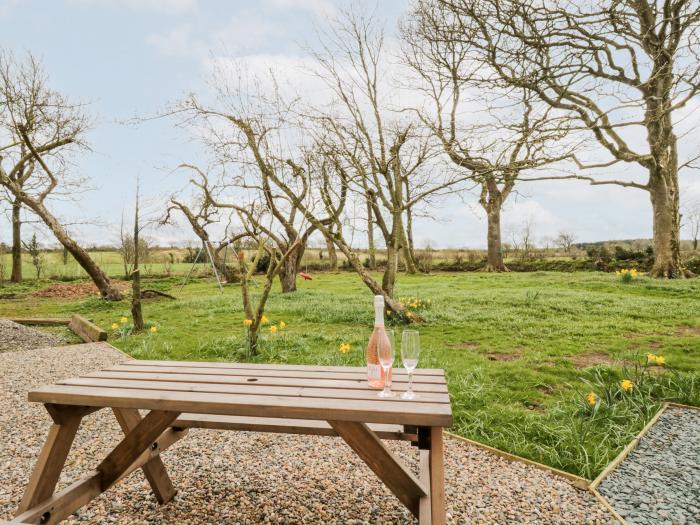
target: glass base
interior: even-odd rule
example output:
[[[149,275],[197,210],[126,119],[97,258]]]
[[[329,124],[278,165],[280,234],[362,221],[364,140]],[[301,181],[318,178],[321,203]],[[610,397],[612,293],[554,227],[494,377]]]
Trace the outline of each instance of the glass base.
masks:
[[[414,399],[416,396],[415,392],[411,391],[405,391],[400,395],[401,399],[410,400],[410,399]]]
[[[391,398],[396,397],[396,393],[392,391],[390,391],[382,390],[382,391],[378,393],[378,397],[385,398]]]

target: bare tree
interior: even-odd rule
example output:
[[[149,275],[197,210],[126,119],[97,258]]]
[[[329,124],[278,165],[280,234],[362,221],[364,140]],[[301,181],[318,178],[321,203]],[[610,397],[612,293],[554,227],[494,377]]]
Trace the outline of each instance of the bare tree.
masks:
[[[121,294],[111,283],[109,279],[83,248],[73,239],[65,228],[46,206],[47,199],[64,193],[69,178],[67,173],[70,153],[76,148],[84,146],[82,140],[87,124],[80,107],[70,103],[60,94],[48,88],[45,77],[38,62],[30,55],[19,65],[10,55],[0,55],[0,129],[2,144],[0,148],[0,184],[19,205],[27,207],[43,221],[91,278],[104,298],[112,300],[121,300]]]
[[[572,247],[575,242],[576,238],[575,233],[565,230],[563,230],[558,233],[556,240],[556,244],[563,249],[566,254],[570,253]]]
[[[653,209],[654,264],[650,275],[661,277],[682,277],[688,274],[683,267],[680,252],[680,225],[678,171],[690,162],[679,161],[677,131],[673,116],[700,91],[700,3],[686,0],[620,0],[606,5],[595,1],[574,2],[569,0],[530,3],[517,0],[430,0],[444,21],[435,40],[466,42],[471,48],[470,58],[482,66],[477,70],[486,78],[497,78],[511,86],[532,91],[542,101],[554,109],[575,119],[577,128],[588,132],[602,148],[607,158],[585,163],[574,157],[579,169],[599,169],[622,163],[634,165],[647,174],[646,181],[603,179],[578,173],[568,176],[594,184],[611,184],[648,191]],[[644,135],[646,147],[639,149],[632,139]]]
[[[700,202],[697,202],[688,206],[687,211],[683,214],[683,219],[692,241],[694,251],[697,251],[698,247],[698,239],[700,236]]]
[[[360,200],[366,199],[368,206],[367,228],[371,263],[374,256],[374,241],[372,234],[375,224],[383,237],[387,252],[387,264],[381,286],[388,295],[393,295],[400,255],[404,258],[407,271],[413,273],[417,269],[412,247],[412,213],[416,207],[449,191],[465,179],[449,171],[436,169],[431,160],[436,153],[431,146],[430,136],[415,117],[407,111],[411,108],[396,98],[392,100],[387,94],[396,88],[391,85],[390,64],[382,29],[372,18],[350,12],[342,15],[321,38],[320,51],[314,53],[320,69],[319,74],[333,93],[339,105],[332,108],[316,108],[317,120],[323,131],[322,139],[329,141],[326,149],[333,151],[337,161],[348,174],[349,188]]]
[[[522,257],[527,258],[532,256],[532,252],[535,246],[535,238],[534,229],[535,223],[534,218],[529,214],[524,220],[520,232],[520,238],[519,245],[522,251]]]
[[[197,175],[194,183],[201,186],[207,204],[219,209],[228,208],[246,216],[248,221],[255,222],[256,229],[265,231],[271,242],[276,243],[280,252],[285,253],[294,245],[294,250],[285,260],[283,268],[279,275],[283,293],[294,292],[300,263],[309,239],[317,227],[307,222],[294,202],[274,188],[273,179],[284,180],[300,200],[309,198],[309,188],[304,180],[295,180],[285,158],[288,142],[299,138],[285,135],[290,110],[288,101],[283,100],[273,79],[274,93],[267,96],[257,84],[250,92],[248,86],[230,85],[225,78],[217,78],[218,100],[220,108],[213,108],[202,105],[194,95],[185,100],[177,110],[208,129],[207,144],[222,172],[218,182],[210,180],[210,175],[199,167],[189,164],[181,165],[194,171]],[[220,200],[215,192],[227,192],[237,194],[236,199]]]
[[[482,77],[478,63],[473,62],[470,41],[443,38],[444,26],[444,8],[430,0],[417,2],[410,17],[402,25],[404,59],[418,78],[418,90],[425,94],[429,107],[416,109],[419,117],[431,131],[452,162],[466,172],[465,176],[479,187],[479,202],[487,216],[487,262],[484,270],[491,272],[508,271],[503,259],[501,232],[501,214],[503,206],[523,172],[547,166],[568,157],[571,149],[562,146],[562,141],[567,134],[568,119],[555,116],[553,110],[537,102],[533,93],[527,89],[514,89],[495,79]],[[470,124],[463,122],[470,103],[476,109],[469,118]]]
[[[117,249],[122,260],[124,275],[124,280],[130,280],[135,262],[135,257],[136,245],[133,234],[129,234],[125,229],[124,218],[122,214],[120,229],[119,245]],[[138,244],[139,259],[144,262],[149,254],[149,247],[146,239],[140,238]]]

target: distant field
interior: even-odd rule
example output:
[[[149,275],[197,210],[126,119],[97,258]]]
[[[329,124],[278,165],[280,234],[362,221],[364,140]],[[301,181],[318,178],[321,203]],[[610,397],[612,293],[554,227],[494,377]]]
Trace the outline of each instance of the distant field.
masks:
[[[492,446],[592,478],[620,451],[652,415],[659,399],[670,399],[700,405],[700,280],[659,281],[643,278],[625,285],[613,274],[536,272],[493,275],[478,273],[439,273],[431,275],[400,276],[397,295],[432,300],[421,313],[426,321],[420,328],[423,350],[420,366],[443,366],[447,371],[455,416],[453,431]],[[361,365],[372,322],[371,295],[352,272],[315,273],[312,281],[299,281],[299,291],[292,294],[273,293],[267,311],[272,323],[287,322],[287,328],[275,334],[264,331],[261,355],[254,359],[263,362]],[[222,295],[211,278],[197,279],[179,292],[182,276],[167,278],[147,278],[144,286],[174,293],[179,300],[145,301],[145,319],[159,328],[157,333],[121,336],[113,332],[109,341],[137,358],[247,361],[239,286],[229,284]],[[0,293],[8,298],[0,300],[0,316],[63,315],[81,312],[107,329],[122,316],[129,316],[129,302],[109,303],[94,297],[68,300],[33,297],[31,292],[49,283],[4,286]],[[664,375],[651,400],[636,391],[625,398],[630,402],[592,417],[583,398],[601,374],[610,378],[615,391],[618,379],[629,373],[620,367],[645,358],[647,353],[662,354],[673,371]],[[113,275],[120,275],[119,261],[103,259]],[[346,355],[337,350],[343,341],[352,346]]]
[[[188,250],[180,248],[167,249],[159,248],[151,251],[146,262],[142,263],[144,276],[159,276],[186,275],[192,267],[191,263],[184,262]],[[48,251],[43,253],[44,263],[41,277],[51,280],[69,280],[85,278],[86,274],[70,255],[64,265],[62,251]],[[90,255],[111,278],[124,278],[124,267],[120,254],[116,251],[89,251]],[[485,252],[478,250],[434,250],[431,255],[433,265],[459,260],[466,261],[479,261],[485,257]],[[309,271],[329,268],[329,263],[326,249],[308,248],[302,260],[301,269]],[[31,258],[28,254],[22,253],[23,275],[26,279],[34,279],[36,274]],[[570,260],[571,257],[553,252],[537,255],[542,260]],[[203,276],[211,274],[210,266],[206,264],[196,264],[192,276]],[[11,263],[10,253],[0,257],[5,266],[5,278],[9,278]],[[377,251],[377,261],[383,261],[386,257],[382,250]],[[337,252],[338,264],[342,265],[345,258],[342,252]],[[368,257],[367,253],[360,250],[360,257],[363,261]],[[506,257],[506,263],[516,259],[513,257]],[[425,255],[425,250],[418,250],[418,255]],[[252,258],[253,252],[247,253]],[[230,261],[231,252],[227,256]]]

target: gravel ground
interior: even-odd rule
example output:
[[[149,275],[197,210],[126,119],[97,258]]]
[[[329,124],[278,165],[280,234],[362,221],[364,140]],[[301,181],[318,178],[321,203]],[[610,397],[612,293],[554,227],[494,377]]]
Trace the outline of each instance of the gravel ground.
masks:
[[[29,327],[18,324],[6,319],[0,319],[0,352],[7,352],[61,345],[67,343],[64,339],[58,335],[40,331]]]
[[[646,524],[680,525],[700,524],[700,410],[676,408],[670,408],[665,411],[632,452],[599,486],[599,492],[605,495],[622,517],[630,524]]]
[[[317,524],[399,524],[416,522],[354,453],[337,438],[194,430],[164,454],[164,461],[179,492],[174,502],[159,508],[139,470],[71,517],[67,523],[114,524]],[[607,524],[615,522],[592,495],[547,472],[516,462],[511,462],[456,440],[446,439],[446,484],[449,524]],[[116,363],[124,357],[106,344],[92,344],[0,354],[1,381],[0,410],[0,519],[11,517],[19,501],[50,421],[43,408],[25,401],[29,388]],[[78,435],[59,486],[63,487],[95,466],[106,448],[120,438],[118,427],[108,410],[87,417]],[[417,453],[407,443],[390,443],[390,447],[415,468]]]

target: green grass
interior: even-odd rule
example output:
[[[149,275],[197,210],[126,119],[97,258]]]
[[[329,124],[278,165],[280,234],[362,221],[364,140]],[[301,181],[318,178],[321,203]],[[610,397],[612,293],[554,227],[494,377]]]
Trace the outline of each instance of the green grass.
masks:
[[[422,348],[421,365],[446,368],[455,417],[454,433],[593,479],[645,424],[663,398],[700,406],[700,280],[658,281],[642,278],[626,285],[611,274],[589,273],[561,274],[540,272],[512,274],[441,274],[400,277],[397,294],[432,301],[421,313],[427,322],[420,326]],[[272,293],[266,312],[274,324],[284,320],[289,326],[278,334],[263,333],[261,354],[254,359],[261,362],[362,365],[364,361],[364,346],[372,328],[372,296],[353,273],[317,274],[313,281],[299,283],[300,290],[293,294]],[[145,287],[163,289],[180,297],[177,301],[162,300],[145,302],[145,319],[158,327],[158,332],[124,337],[112,334],[110,342],[137,358],[247,360],[239,287],[227,286],[222,296],[212,280],[196,280],[179,292],[181,277],[166,279],[146,280]],[[612,385],[626,374],[617,364],[585,367],[571,360],[587,355],[608,356],[611,361],[632,360],[649,352],[664,355],[671,371],[654,377],[654,387],[639,393],[635,402],[617,402],[592,413],[581,400],[589,390],[604,387],[598,382],[602,373]],[[129,316],[129,303],[108,303],[92,297],[78,300],[37,299],[30,296],[37,283],[0,288],[0,294],[17,293],[19,298],[0,302],[0,316],[61,315],[83,313],[107,329],[122,316]],[[351,351],[343,355],[337,350],[341,342],[351,343]]]

